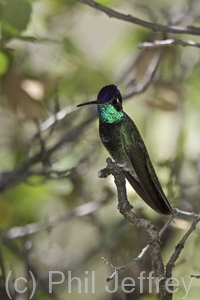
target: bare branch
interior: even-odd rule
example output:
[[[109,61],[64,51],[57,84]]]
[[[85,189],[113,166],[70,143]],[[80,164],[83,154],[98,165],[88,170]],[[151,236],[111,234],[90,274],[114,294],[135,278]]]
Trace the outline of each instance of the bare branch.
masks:
[[[107,160],[107,167],[99,172],[99,178],[105,178],[111,174],[114,176],[115,182],[117,188],[118,200],[118,208],[120,212],[130,223],[138,228],[144,228],[146,231],[150,239],[150,242],[133,261],[121,267],[117,267],[111,264],[107,259],[103,258],[103,262],[111,267],[115,271],[107,278],[107,282],[111,280],[122,270],[129,268],[141,260],[149,249],[151,257],[153,270],[157,278],[164,278],[159,283],[159,288],[161,299],[171,299],[173,294],[166,290],[165,285],[165,280],[172,277],[172,269],[182,250],[186,241],[190,235],[195,229],[196,225],[200,220],[200,215],[195,215],[197,214],[187,212],[174,208],[174,215],[166,223],[159,233],[151,222],[143,219],[139,218],[131,211],[132,207],[128,201],[126,191],[125,181],[125,177],[121,168],[109,158]],[[163,262],[161,254],[160,244],[160,240],[159,238],[172,221],[176,216],[186,216],[194,218],[192,225],[182,238],[178,244],[166,267],[166,275],[165,275]]]
[[[152,82],[157,69],[163,52],[162,49],[158,49],[153,58],[146,71],[144,78],[140,83],[135,86],[133,86],[130,92],[122,96],[124,100],[131,97],[131,96],[142,93],[147,90],[147,89],[151,84]]]
[[[139,255],[135,258],[129,263],[125,265],[118,267],[117,267],[113,265],[105,258],[104,257],[102,258],[103,262],[104,263],[108,265],[108,266],[114,270],[114,272],[105,280],[108,282],[114,279],[117,273],[118,273],[123,270],[125,270],[132,267],[134,265],[143,259],[143,258],[149,249],[149,244],[143,248]]]
[[[183,211],[178,209],[179,208],[175,208],[173,209],[176,216],[185,216],[194,218],[198,218],[199,216],[199,215],[192,212]]]
[[[165,287],[165,281],[164,266],[161,254],[160,244],[161,245],[159,233],[155,227],[150,221],[140,218],[132,212],[132,206],[128,201],[126,191],[126,183],[124,174],[122,169],[118,165],[118,164],[114,162],[109,158],[105,161],[107,161],[107,167],[99,172],[99,177],[104,178],[112,174],[114,177],[117,190],[118,198],[118,208],[120,212],[130,223],[136,227],[145,229],[148,235],[150,240],[149,247],[152,263],[152,267],[154,272],[155,272],[155,276],[159,278],[159,288],[161,299],[168,299],[169,293],[168,292]]]
[[[198,279],[200,279],[200,275],[192,275],[190,276]]]
[[[110,17],[116,18],[125,21],[144,27],[152,30],[156,32],[161,32],[179,34],[185,34],[200,35],[200,29],[199,27],[189,26],[183,27],[185,26],[174,26],[172,25],[166,26],[142,20],[134,17],[130,15],[126,15],[118,12],[108,7],[106,7],[92,0],[77,0],[80,2],[90,6],[105,13]]]
[[[128,264],[118,267],[115,266],[110,263],[107,259],[103,258],[102,257],[103,262],[111,267],[114,271],[107,279],[107,282],[113,280],[116,274],[120,272],[121,271],[131,268],[134,265],[141,261],[144,257],[149,249],[150,244],[149,246],[149,244],[143,248],[139,255],[130,262]],[[172,216],[165,224],[161,230],[160,229],[159,236],[161,237],[164,232],[169,226],[174,218],[174,216]]]
[[[167,47],[173,45],[177,46],[179,45],[184,47],[189,46],[200,48],[200,43],[197,43],[191,40],[190,40],[186,42],[182,40],[178,39],[180,40],[170,39],[166,39],[168,40],[156,40],[153,42],[148,42],[140,43],[138,46],[139,49],[153,49]]]
[[[197,215],[194,220],[189,229],[182,238],[180,242],[177,245],[174,252],[171,257],[168,263],[167,262],[166,271],[166,276],[167,278],[171,278],[172,276],[172,269],[174,268],[175,264],[175,263],[179,257],[179,256],[181,252],[184,247],[186,241],[191,234],[195,229],[197,224],[200,220],[200,215]]]
[[[40,130],[43,131],[44,131],[53,125],[58,121],[59,121],[63,119],[68,115],[72,113],[78,109],[76,107],[72,107],[68,106],[59,111],[55,114],[51,116],[40,125]]]
[[[15,227],[11,228],[7,233],[1,235],[0,240],[1,243],[21,237],[33,234],[40,231],[45,230],[49,230],[57,226],[74,218],[79,217],[81,217],[90,214],[95,211],[99,208],[106,203],[107,199],[98,202],[96,201],[92,201],[78,207],[72,212],[69,214],[65,214],[56,218],[53,218],[45,222],[38,222],[30,224],[24,225],[26,226]]]
[[[31,174],[31,167],[36,164],[39,163],[45,164],[44,163],[49,161],[51,156],[65,145],[68,143],[72,142],[78,138],[82,133],[90,122],[94,120],[96,116],[95,114],[91,114],[89,118],[83,123],[72,129],[66,134],[54,145],[49,149],[44,152],[41,152],[32,157],[31,157],[25,161],[23,165],[22,165],[17,169],[14,170],[10,172],[5,172],[0,174],[0,192],[4,191],[9,188],[15,186],[15,185],[25,181]]]

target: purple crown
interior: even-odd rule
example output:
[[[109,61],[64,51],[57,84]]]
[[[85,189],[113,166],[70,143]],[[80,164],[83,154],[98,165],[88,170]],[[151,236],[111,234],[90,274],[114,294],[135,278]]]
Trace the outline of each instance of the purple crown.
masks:
[[[117,96],[121,97],[121,95],[118,89],[115,85],[111,84],[113,85],[108,85],[102,88],[99,93],[97,98],[99,98],[97,99],[103,102],[107,102],[114,97]]]

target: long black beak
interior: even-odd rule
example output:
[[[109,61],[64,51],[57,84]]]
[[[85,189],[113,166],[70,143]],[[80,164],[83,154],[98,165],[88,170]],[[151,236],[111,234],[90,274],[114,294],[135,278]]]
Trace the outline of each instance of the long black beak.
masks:
[[[87,105],[95,104],[99,104],[99,101],[97,100],[92,101],[83,103],[82,103],[76,106],[79,107]]]

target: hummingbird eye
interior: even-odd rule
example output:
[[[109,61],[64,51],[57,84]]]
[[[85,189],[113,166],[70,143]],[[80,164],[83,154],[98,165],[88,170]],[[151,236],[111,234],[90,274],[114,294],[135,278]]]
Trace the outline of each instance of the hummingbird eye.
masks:
[[[116,105],[116,104],[120,103],[120,100],[118,98],[114,98],[112,101],[112,104]]]

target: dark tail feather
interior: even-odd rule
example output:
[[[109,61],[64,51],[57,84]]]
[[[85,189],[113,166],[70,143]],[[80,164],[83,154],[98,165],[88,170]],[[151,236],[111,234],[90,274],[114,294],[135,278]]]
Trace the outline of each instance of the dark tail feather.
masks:
[[[141,185],[140,182],[135,179],[129,172],[124,171],[125,176],[133,188],[136,192],[152,209],[161,214],[169,215],[174,213],[173,212],[173,211],[168,202],[168,201],[162,198],[160,194],[159,193],[155,193],[152,198],[147,194]]]

